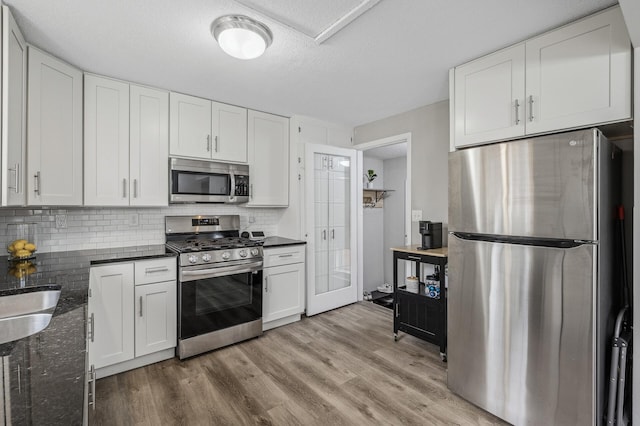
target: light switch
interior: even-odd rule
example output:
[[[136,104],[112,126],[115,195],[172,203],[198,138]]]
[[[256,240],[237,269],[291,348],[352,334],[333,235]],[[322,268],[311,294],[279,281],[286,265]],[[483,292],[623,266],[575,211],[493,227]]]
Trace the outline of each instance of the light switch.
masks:
[[[422,210],[412,210],[412,222],[417,222],[422,220]]]

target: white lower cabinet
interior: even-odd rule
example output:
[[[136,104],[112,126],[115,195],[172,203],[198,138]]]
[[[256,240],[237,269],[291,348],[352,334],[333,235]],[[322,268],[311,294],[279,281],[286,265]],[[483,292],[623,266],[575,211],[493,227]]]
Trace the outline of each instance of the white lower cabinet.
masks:
[[[263,290],[263,331],[300,320],[301,314],[304,310],[305,290],[305,245],[297,245],[264,249]]]
[[[135,355],[140,356],[150,354],[162,350],[175,347],[177,338],[176,331],[177,306],[176,301],[176,281],[169,281],[135,286],[136,311],[135,330]]]
[[[176,266],[175,258],[168,258],[122,263],[116,263],[92,267],[90,271],[89,298],[90,337],[89,342],[89,362],[96,370],[96,377],[100,378],[173,357],[177,340],[177,299]],[[148,279],[139,279],[143,276],[157,274],[158,282]]]

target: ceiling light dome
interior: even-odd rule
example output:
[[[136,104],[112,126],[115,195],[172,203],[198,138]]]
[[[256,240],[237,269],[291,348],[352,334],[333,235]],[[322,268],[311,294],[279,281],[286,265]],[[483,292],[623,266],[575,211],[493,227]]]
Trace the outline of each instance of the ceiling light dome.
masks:
[[[217,18],[212,24],[211,29],[212,34],[222,49],[229,55],[239,59],[251,59],[256,58],[262,55],[268,46],[272,43],[273,37],[271,32],[267,26],[257,21],[245,16],[239,15],[228,15]]]

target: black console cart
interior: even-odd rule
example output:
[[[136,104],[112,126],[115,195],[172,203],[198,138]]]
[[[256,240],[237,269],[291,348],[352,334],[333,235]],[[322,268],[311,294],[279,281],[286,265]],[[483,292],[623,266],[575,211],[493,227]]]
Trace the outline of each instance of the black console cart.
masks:
[[[442,360],[446,362],[447,332],[447,294],[445,286],[445,266],[448,260],[446,247],[437,249],[419,250],[417,245],[392,248],[393,253],[394,293],[393,303],[394,313],[394,338],[397,342],[398,330],[407,333],[439,346]],[[438,280],[440,284],[440,298],[429,298],[424,282],[420,281],[418,293],[406,291],[403,278],[402,285],[398,283],[398,260],[414,261],[416,266],[416,275],[422,279],[420,264],[430,264],[438,266]]]

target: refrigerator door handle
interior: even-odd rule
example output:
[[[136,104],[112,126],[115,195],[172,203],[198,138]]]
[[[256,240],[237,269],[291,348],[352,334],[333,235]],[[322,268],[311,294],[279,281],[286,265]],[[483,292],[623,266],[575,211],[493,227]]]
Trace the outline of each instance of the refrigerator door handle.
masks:
[[[478,241],[493,243],[514,244],[536,246],[556,248],[566,249],[573,248],[583,245],[589,245],[596,244],[596,241],[584,240],[570,240],[554,239],[512,236],[491,235],[470,233],[456,232],[450,232],[450,234],[463,240]]]

